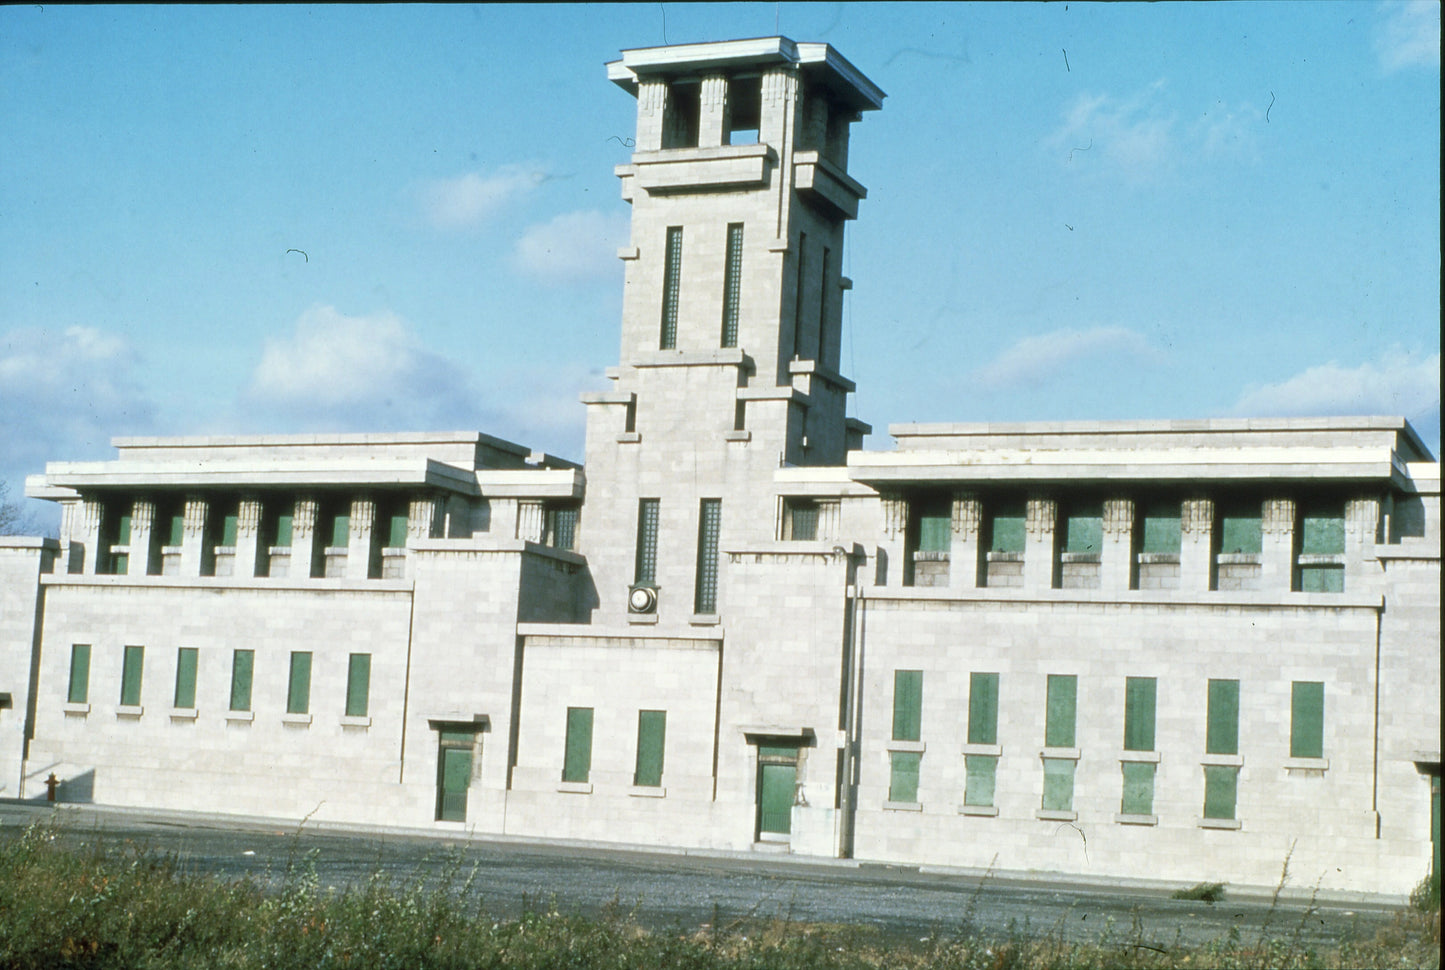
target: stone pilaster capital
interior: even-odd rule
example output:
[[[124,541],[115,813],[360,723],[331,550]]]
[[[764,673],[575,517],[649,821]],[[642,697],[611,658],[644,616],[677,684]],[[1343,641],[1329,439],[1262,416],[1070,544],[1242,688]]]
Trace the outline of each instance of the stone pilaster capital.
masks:
[[[798,77],[795,71],[789,68],[778,68],[764,73],[761,84],[763,103],[780,102],[790,99],[796,101],[799,96],[799,88]]]
[[[145,531],[151,528],[155,520],[156,504],[154,500],[149,498],[144,498],[135,500],[132,510],[132,531]]]
[[[1026,532],[1031,535],[1044,535],[1054,532],[1057,513],[1057,500],[1048,496],[1032,496],[1027,500],[1026,511]]]
[[[369,496],[360,496],[353,498],[350,508],[351,526],[353,530],[370,530],[374,525],[376,509],[376,502]]]
[[[907,522],[908,505],[906,501],[899,493],[880,493],[880,503],[883,515],[884,534],[890,539],[895,539],[906,530]]]
[[[316,525],[318,502],[314,496],[305,495],[297,497],[293,519],[293,535],[299,539],[309,538],[313,533]]]
[[[249,537],[257,534],[262,512],[262,503],[256,495],[246,495],[239,501],[237,520],[237,535],[243,537]]]
[[[955,490],[952,496],[951,515],[951,524],[953,533],[967,537],[974,537],[978,534],[981,518],[981,504],[976,494],[968,490]]]
[[[1213,532],[1214,502],[1210,497],[1187,497],[1181,504],[1181,533],[1208,536]]]
[[[1284,535],[1293,533],[1296,507],[1293,499],[1285,498],[1271,498],[1263,502],[1261,527],[1264,534]]]
[[[1132,499],[1124,497],[1115,497],[1104,500],[1103,509],[1103,521],[1102,526],[1104,533],[1117,536],[1132,534],[1135,517],[1135,507]]]
[[[666,82],[658,79],[639,80],[637,95],[639,110],[645,113],[652,113],[661,111],[665,108],[668,92],[668,86]]]
[[[98,530],[103,512],[103,504],[98,498],[86,497],[83,503],[83,514],[81,518],[83,529],[88,533]]]
[[[1381,502],[1377,496],[1361,496],[1349,500],[1346,504],[1344,525],[1347,535],[1353,538],[1368,537],[1376,535],[1380,514]]]
[[[208,502],[202,494],[186,494],[184,506],[184,536],[193,537],[203,535],[208,508]]]

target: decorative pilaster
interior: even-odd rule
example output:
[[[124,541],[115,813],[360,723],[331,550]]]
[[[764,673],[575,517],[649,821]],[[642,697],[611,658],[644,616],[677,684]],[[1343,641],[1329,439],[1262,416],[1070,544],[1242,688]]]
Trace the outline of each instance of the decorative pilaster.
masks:
[[[183,511],[183,535],[181,552],[180,575],[191,577],[211,574],[211,550],[206,540],[206,525],[209,508],[205,495],[192,493],[185,496]]]
[[[728,97],[728,78],[722,75],[707,75],[701,80],[700,88],[699,147],[706,148],[724,145],[730,125],[730,109]]]
[[[543,502],[534,500],[523,500],[518,502],[516,533],[516,538],[531,542],[540,543],[543,537],[544,515]]]
[[[1214,503],[1210,497],[1195,496],[1186,498],[1181,506],[1180,590],[1207,591],[1213,586],[1213,551]]]
[[[890,491],[880,493],[880,509],[883,521],[883,542],[878,553],[875,571],[875,584],[882,586],[896,587],[903,585],[905,573],[905,540],[908,517],[908,501],[899,493]]]
[[[885,493],[880,496],[880,503],[883,515],[884,535],[891,540],[897,538],[905,532],[907,524],[908,503],[902,496],[895,493]]]
[[[245,578],[266,575],[268,560],[267,551],[260,549],[260,523],[262,512],[262,503],[256,494],[245,494],[240,500],[237,511],[237,530],[234,575]]]
[[[316,551],[318,503],[313,495],[304,495],[297,498],[294,511],[291,553],[289,563],[289,577],[300,578],[312,576],[317,558]]]
[[[442,526],[443,503],[439,496],[425,496],[411,499],[408,511],[408,539],[422,539],[439,537]]]
[[[1276,497],[1263,501],[1261,524],[1260,590],[1276,592],[1288,591],[1294,587],[1295,550],[1294,545],[1296,505],[1293,499]]]
[[[952,496],[951,511],[951,533],[949,572],[949,586],[956,588],[974,588],[980,585],[979,570],[980,557],[979,540],[981,516],[981,504],[975,492],[964,490],[955,490]]]
[[[641,80],[638,85],[636,139],[635,149],[639,152],[647,152],[660,150],[662,146],[662,135],[668,97],[668,87],[665,81],[658,80]]]
[[[84,499],[80,519],[79,540],[81,544],[80,554],[81,562],[79,571],[89,575],[95,574],[98,570],[98,564],[105,559],[109,551],[100,549],[101,538],[100,534],[104,511],[104,506],[99,499],[89,497]]]
[[[1344,561],[1344,588],[1348,590],[1361,588],[1358,584],[1362,581],[1369,585],[1379,576],[1377,569],[1366,570],[1365,557],[1374,555],[1374,545],[1386,537],[1382,535],[1383,519],[1381,497],[1373,495],[1366,495],[1347,500],[1344,513],[1345,538]]]
[[[375,533],[376,503],[371,496],[357,496],[351,501],[345,574],[348,579],[362,579],[380,577],[380,545],[374,542]]]
[[[1025,521],[1026,531],[1024,571],[1024,588],[1037,590],[1056,587],[1057,583],[1056,521],[1057,517],[1057,501],[1049,496],[1033,496],[1027,500]]]
[[[1134,547],[1135,507],[1132,499],[1121,497],[1112,497],[1103,502],[1102,543],[1100,558],[1100,588],[1115,591],[1127,590],[1133,585],[1134,567]]]
[[[128,561],[127,575],[134,576],[161,573],[158,544],[152,542],[155,519],[156,505],[152,499],[137,499],[132,508],[130,547],[131,551]]]

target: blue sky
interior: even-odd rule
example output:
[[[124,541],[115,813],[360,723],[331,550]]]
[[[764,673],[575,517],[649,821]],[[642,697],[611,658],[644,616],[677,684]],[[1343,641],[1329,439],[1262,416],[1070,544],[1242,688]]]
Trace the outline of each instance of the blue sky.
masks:
[[[626,160],[635,102],[605,79],[604,64],[625,48],[776,34],[832,44],[890,95],[855,128],[849,169],[870,191],[848,241],[843,368],[859,385],[852,412],[876,427],[868,447],[889,447],[888,423],[1383,413],[1408,416],[1437,455],[1440,431],[1439,4],[699,4],[322,7],[2,7],[0,16],[0,477],[15,486],[50,460],[108,458],[111,435],[477,429],[580,459],[584,416],[576,394],[599,386],[616,356],[627,211],[611,169]]]

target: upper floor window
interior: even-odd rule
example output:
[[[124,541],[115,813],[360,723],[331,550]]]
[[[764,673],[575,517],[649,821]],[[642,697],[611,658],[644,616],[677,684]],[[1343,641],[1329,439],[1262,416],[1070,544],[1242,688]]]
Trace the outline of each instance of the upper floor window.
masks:
[[[677,345],[677,331],[683,237],[683,229],[679,225],[667,228],[664,262],[660,349],[675,349]]]
[[[728,225],[727,232],[722,323],[721,346],[730,348],[738,346],[743,246],[743,224],[737,223]]]
[[[579,509],[576,505],[556,506],[549,506],[545,508],[543,543],[557,549],[571,550],[575,548],[576,535],[579,513]]]
[[[1307,592],[1342,592],[1344,588],[1344,563],[1345,541],[1344,514],[1342,503],[1315,502],[1301,506],[1296,523],[1295,544],[1297,550],[1295,584],[1297,590]]]
[[[699,143],[700,117],[700,86],[697,81],[678,81],[669,85],[664,116],[662,143],[663,149],[696,147]]]
[[[660,500],[655,498],[644,498],[639,500],[637,535],[635,553],[634,585],[649,585],[655,582]]]
[[[728,121],[726,143],[734,145],[755,144],[760,141],[761,77],[739,78],[729,78],[728,87]]]

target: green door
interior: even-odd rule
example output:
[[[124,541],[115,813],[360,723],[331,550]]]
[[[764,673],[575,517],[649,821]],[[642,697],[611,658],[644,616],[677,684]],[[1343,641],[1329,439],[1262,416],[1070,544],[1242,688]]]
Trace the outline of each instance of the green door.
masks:
[[[764,834],[787,836],[790,832],[791,813],[794,797],[796,774],[796,764],[771,763],[766,762],[759,764],[758,793],[758,831],[760,839]]]
[[[471,781],[472,763],[472,752],[470,747],[450,747],[442,746],[440,750],[438,778],[437,820],[466,822],[467,790]]]

